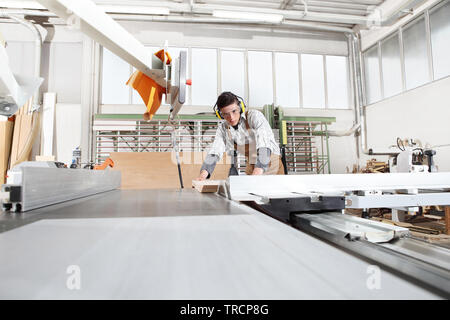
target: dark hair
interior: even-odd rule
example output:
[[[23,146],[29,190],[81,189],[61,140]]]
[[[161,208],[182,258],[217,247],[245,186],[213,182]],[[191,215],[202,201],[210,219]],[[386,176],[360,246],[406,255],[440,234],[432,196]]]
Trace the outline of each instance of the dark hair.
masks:
[[[216,104],[219,109],[220,109],[227,106],[232,104],[235,103],[238,105],[239,105],[239,100],[237,96],[231,92],[223,92],[218,98]]]

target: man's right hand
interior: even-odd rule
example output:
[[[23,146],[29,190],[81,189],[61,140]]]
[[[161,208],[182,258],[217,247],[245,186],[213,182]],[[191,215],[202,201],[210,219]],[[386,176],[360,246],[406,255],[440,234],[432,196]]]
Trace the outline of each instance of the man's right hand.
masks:
[[[199,173],[201,174],[198,176],[199,177],[195,179],[198,181],[202,181],[206,180],[209,174],[208,171],[204,170],[203,170]]]

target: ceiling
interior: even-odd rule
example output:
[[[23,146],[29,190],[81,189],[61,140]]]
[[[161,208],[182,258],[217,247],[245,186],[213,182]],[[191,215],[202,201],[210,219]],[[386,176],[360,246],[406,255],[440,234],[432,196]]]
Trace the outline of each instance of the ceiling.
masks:
[[[101,7],[115,19],[144,20],[171,22],[187,22],[198,23],[270,25],[275,28],[313,28],[339,32],[349,32],[357,27],[361,29],[369,29],[376,16],[383,18],[379,20],[391,22],[408,13],[410,9],[428,0],[92,0]],[[52,15],[36,1],[28,0],[24,1],[18,0],[1,0],[0,9],[11,13],[15,11],[26,11],[25,15]],[[282,17],[282,21],[277,23],[265,21],[251,21],[247,18],[218,18],[213,15],[215,11],[230,11],[237,14],[250,13],[266,16],[278,15]],[[151,12],[157,9],[163,9],[166,13],[159,13]]]

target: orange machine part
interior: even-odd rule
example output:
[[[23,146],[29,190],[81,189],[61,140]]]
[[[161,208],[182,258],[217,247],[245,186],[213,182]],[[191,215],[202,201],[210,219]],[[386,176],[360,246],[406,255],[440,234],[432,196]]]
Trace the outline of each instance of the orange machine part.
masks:
[[[104,170],[107,168],[105,167],[111,166],[109,167],[114,167],[114,163],[112,159],[111,158],[107,158],[103,163],[104,164],[94,166],[94,170]]]

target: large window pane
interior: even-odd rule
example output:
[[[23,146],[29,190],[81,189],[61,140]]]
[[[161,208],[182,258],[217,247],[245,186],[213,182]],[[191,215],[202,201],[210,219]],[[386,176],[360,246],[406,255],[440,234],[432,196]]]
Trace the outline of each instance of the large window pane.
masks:
[[[450,1],[447,1],[446,4],[432,11],[430,15],[431,32],[431,36],[433,56],[434,78],[439,79],[450,75],[450,5]]]
[[[369,104],[379,101],[382,98],[381,93],[381,85],[379,63],[378,46],[377,45],[368,50],[364,55],[365,83],[367,102]]]
[[[324,77],[323,56],[321,55],[301,54],[302,78],[303,100],[303,108],[325,108],[325,98]]]
[[[50,85],[49,90],[53,91],[57,93],[57,101],[61,103],[81,103],[82,53],[82,43],[53,43],[52,70],[53,79],[50,79]],[[127,79],[123,79],[125,84]]]
[[[284,107],[299,107],[299,81],[298,58],[298,54],[294,53],[275,53],[275,60],[276,82],[276,89],[277,105]]]
[[[129,104],[129,88],[126,83],[130,75],[130,65],[118,57],[107,49],[103,47],[102,85],[102,104]]]
[[[249,106],[251,107],[262,108],[264,105],[273,103],[273,87],[272,64],[272,52],[266,52],[248,51],[248,65],[249,87]]]
[[[400,59],[400,50],[398,34],[386,40],[381,43],[382,61],[383,81],[384,97],[387,98],[402,92],[402,71]]]
[[[217,49],[192,49],[192,105],[208,105],[213,106],[217,99]]]
[[[424,17],[404,28],[403,32],[404,54],[405,61],[406,89],[410,89],[415,88],[430,81],[429,76],[429,70],[427,46],[425,23]]]
[[[245,94],[245,57],[244,52],[240,51],[221,51],[221,92],[230,91],[239,96],[244,98]]]
[[[328,108],[339,109],[345,109],[349,108],[349,102],[348,89],[349,85],[348,80],[348,62],[347,57],[339,56],[326,56],[327,76],[328,102]]]

